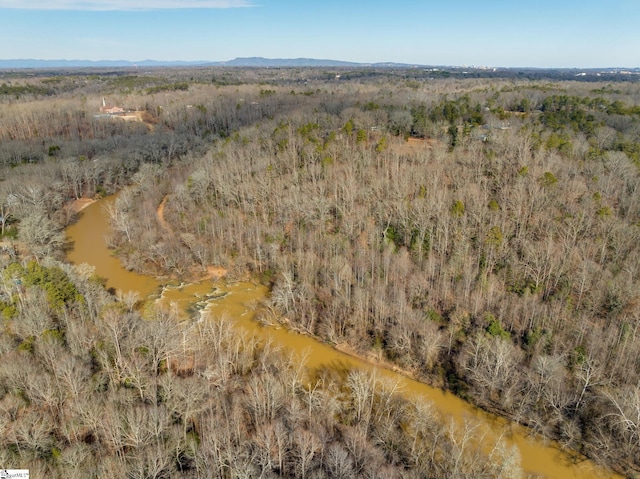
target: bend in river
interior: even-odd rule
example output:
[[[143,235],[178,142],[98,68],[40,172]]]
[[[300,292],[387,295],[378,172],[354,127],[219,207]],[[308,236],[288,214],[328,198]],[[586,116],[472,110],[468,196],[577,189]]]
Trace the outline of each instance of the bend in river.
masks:
[[[267,295],[266,287],[247,282],[232,283],[204,281],[177,287],[164,287],[161,298],[183,309],[190,305],[201,302],[211,317],[229,316],[236,323],[255,334],[281,345],[284,349],[305,357],[307,366],[311,368],[323,367],[344,369],[357,368],[376,371],[377,375],[387,377],[398,383],[404,394],[432,402],[439,411],[456,418],[472,417],[482,422],[497,437],[505,432],[509,442],[516,444],[520,451],[522,468],[528,473],[556,479],[584,478],[588,479],[605,478],[622,478],[622,476],[603,470],[592,462],[576,454],[562,451],[556,443],[532,436],[526,428],[480,410],[451,394],[410,379],[402,375],[339,351],[310,337],[294,333],[285,329],[261,326],[253,318],[256,304]],[[126,270],[107,247],[105,237],[109,231],[109,221],[104,204],[114,199],[108,198],[90,205],[82,211],[79,221],[66,229],[67,236],[73,245],[67,256],[70,262],[76,264],[86,263],[95,267],[96,274],[106,279],[107,287],[125,292],[134,291],[145,297],[160,289],[160,283],[155,279]]]

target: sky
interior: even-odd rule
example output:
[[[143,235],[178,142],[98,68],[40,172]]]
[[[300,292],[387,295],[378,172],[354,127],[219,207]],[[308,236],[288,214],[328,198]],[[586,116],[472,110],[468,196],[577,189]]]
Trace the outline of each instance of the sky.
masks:
[[[100,60],[221,61],[244,57],[332,59],[367,63],[394,62],[427,65],[467,66],[581,68],[614,67],[640,67],[640,0],[394,0],[84,0],[0,0],[0,59],[33,59]]]

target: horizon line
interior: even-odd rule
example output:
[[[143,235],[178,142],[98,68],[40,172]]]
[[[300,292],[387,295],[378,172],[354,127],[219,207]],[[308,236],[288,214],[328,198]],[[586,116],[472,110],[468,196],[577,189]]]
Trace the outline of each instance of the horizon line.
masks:
[[[0,58],[0,63],[16,62],[63,63],[125,63],[132,66],[146,63],[171,64],[188,64],[192,66],[212,64],[221,64],[244,60],[285,61],[283,62],[298,61],[326,62],[341,63],[353,67],[382,65],[387,64],[401,66],[426,67],[438,67],[462,69],[466,68],[486,70],[491,69],[528,69],[551,70],[638,70],[640,67],[624,66],[531,66],[524,65],[512,66],[470,64],[457,65],[453,64],[435,64],[411,62],[383,61],[364,62],[360,61],[342,60],[327,58],[297,57],[277,57],[243,56],[225,60],[160,60],[149,58],[138,60],[112,59],[102,59],[96,60],[76,58],[69,59],[65,58],[46,59],[38,58]],[[24,68],[35,68],[33,67],[20,67]]]

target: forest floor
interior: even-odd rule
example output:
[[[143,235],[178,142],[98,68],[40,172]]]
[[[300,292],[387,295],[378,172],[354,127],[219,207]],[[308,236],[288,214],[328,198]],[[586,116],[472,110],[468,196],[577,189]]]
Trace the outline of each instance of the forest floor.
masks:
[[[392,149],[399,154],[403,154],[412,155],[416,154],[432,147],[439,141],[432,138],[425,139],[421,138],[409,137],[406,141],[395,143],[397,142],[392,143]]]

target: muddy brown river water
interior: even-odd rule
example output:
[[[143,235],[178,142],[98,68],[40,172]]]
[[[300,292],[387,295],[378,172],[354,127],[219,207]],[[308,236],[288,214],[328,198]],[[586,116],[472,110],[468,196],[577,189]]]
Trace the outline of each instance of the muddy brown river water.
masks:
[[[250,332],[266,339],[270,339],[285,350],[305,357],[306,365],[311,368],[326,367],[343,369],[357,368],[376,371],[376,375],[396,381],[404,395],[418,400],[429,401],[442,413],[458,420],[468,417],[481,422],[493,438],[504,436],[509,444],[515,444],[519,450],[523,469],[531,476],[564,479],[602,479],[611,478],[622,479],[622,476],[603,470],[590,461],[574,453],[561,450],[557,443],[531,435],[526,428],[481,410],[451,394],[418,382],[391,370],[372,364],[343,352],[310,337],[279,328],[261,325],[253,320],[256,306],[268,293],[266,287],[249,282],[227,283],[223,281],[207,281],[179,286],[162,286],[156,279],[126,270],[107,247],[105,238],[109,231],[109,221],[105,205],[114,198],[108,198],[92,204],[81,212],[79,221],[66,229],[67,239],[73,244],[66,258],[73,264],[87,263],[95,267],[95,273],[106,279],[107,287],[124,292],[135,291],[145,298],[155,294],[160,300],[184,310],[194,303],[206,301],[205,313],[213,320],[225,316]]]

